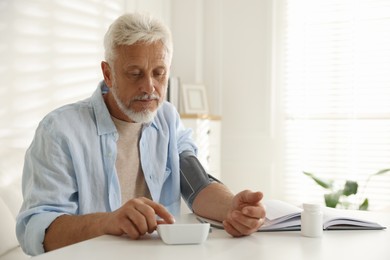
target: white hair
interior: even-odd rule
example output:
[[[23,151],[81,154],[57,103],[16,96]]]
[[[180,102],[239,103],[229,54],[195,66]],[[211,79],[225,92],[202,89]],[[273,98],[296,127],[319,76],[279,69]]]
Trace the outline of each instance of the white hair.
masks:
[[[173,50],[171,34],[170,30],[164,23],[148,14],[134,13],[128,13],[117,18],[111,25],[106,33],[104,38],[105,58],[108,63],[112,63],[116,57],[116,47],[122,45],[131,45],[139,42],[152,43],[161,41],[165,47],[167,51],[169,59],[171,60]]]

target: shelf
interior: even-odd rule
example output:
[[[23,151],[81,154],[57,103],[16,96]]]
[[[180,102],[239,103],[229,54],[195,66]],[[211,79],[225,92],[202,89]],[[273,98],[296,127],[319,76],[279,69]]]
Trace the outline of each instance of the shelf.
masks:
[[[217,120],[221,120],[222,117],[218,115],[206,114],[180,114],[180,117],[183,119],[202,119]]]

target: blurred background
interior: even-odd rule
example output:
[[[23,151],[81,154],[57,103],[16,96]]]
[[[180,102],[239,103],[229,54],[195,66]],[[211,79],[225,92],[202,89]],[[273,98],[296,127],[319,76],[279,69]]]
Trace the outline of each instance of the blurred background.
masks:
[[[381,210],[390,207],[390,173],[374,176],[366,183],[370,174],[390,167],[390,0],[320,0],[316,1],[302,0],[124,0],[0,0],[0,186],[19,181],[23,166],[23,156],[32,139],[39,121],[54,108],[91,96],[101,78],[100,63],[103,59],[103,36],[109,25],[114,19],[125,12],[146,11],[164,20],[172,30],[174,42],[174,55],[171,74],[183,83],[206,85],[209,113],[220,117],[218,172],[212,172],[236,192],[246,188],[264,191],[266,198],[278,198],[297,204],[307,201],[323,201],[324,190],[301,172],[311,172],[322,178],[334,180],[336,189],[342,189],[345,179],[359,182],[359,193],[348,198],[355,204],[365,197],[370,198],[370,210]]]

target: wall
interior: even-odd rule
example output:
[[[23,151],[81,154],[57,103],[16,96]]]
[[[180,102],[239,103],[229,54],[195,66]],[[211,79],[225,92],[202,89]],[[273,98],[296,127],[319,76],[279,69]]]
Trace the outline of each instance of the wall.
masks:
[[[122,0],[110,1],[73,1],[3,0],[0,3],[0,104],[0,186],[12,182],[21,175],[24,154],[33,137],[36,127],[45,114],[59,106],[82,99],[91,95],[101,77],[100,62],[103,58],[102,38],[108,26],[117,15],[123,12],[123,5]]]
[[[141,0],[125,0],[124,3],[124,7],[125,11],[130,12],[136,11],[143,12],[147,12],[163,20],[166,24],[170,25],[171,5],[171,0],[147,0],[149,1]]]
[[[245,0],[241,1],[229,0],[125,0],[125,10],[149,11],[169,24],[172,30],[175,50],[172,67],[172,74],[180,77],[184,83],[204,83],[208,90],[210,113],[222,116],[222,180],[235,191],[245,188],[260,189],[271,196],[273,191],[273,165],[272,154],[274,145],[271,116],[272,109],[269,70],[271,47],[270,20],[271,0]],[[5,30],[3,37],[7,36],[0,46],[5,59],[5,64],[12,62],[12,66],[1,66],[1,73],[3,79],[0,90],[4,107],[0,111],[3,126],[9,126],[10,122],[15,122],[15,127],[10,130],[3,128],[0,132],[2,143],[0,167],[2,171],[14,171],[20,174],[25,150],[30,142],[34,131],[40,119],[51,109],[60,105],[59,96],[63,97],[63,92],[54,91],[63,88],[55,83],[59,78],[53,75],[53,81],[48,84],[49,93],[44,90],[35,91],[31,88],[42,86],[42,84],[31,85],[37,77],[34,71],[29,74],[33,80],[16,71],[15,60],[4,47],[18,48],[12,43],[14,34],[8,26],[9,21],[15,21],[19,16],[7,17],[14,14],[8,11],[6,4],[0,5],[2,13],[1,28]],[[33,104],[37,104],[42,108],[42,102],[49,102],[50,106],[43,108],[31,117],[32,109],[27,107],[28,113],[22,113],[18,104],[25,104],[27,100],[34,100]],[[16,91],[10,80],[29,80],[24,89]],[[36,4],[37,8],[32,10],[34,15],[43,12],[40,7],[44,3],[40,1],[30,2]],[[42,25],[52,28],[53,24],[43,16]],[[13,10],[16,15],[22,10],[16,6],[24,1],[17,1]],[[81,95],[88,96],[95,86],[91,85]],[[94,82],[101,76],[93,76],[89,81]],[[15,111],[19,111],[16,118],[8,115],[15,115]],[[93,73],[100,73],[99,67]],[[33,69],[45,69],[45,66]],[[27,47],[21,43],[21,48]],[[65,98],[64,103],[70,102]]]
[[[172,27],[175,44],[175,56],[172,67],[174,72],[185,82],[203,82],[207,87],[209,97],[211,113],[222,115],[222,180],[235,191],[247,188],[264,191],[268,197],[276,196],[273,179],[273,151],[274,143],[273,136],[271,92],[271,78],[270,71],[272,50],[271,45],[272,35],[270,30],[271,22],[272,2],[267,0],[246,0],[242,1],[228,0],[209,0],[205,1],[173,0],[171,17]]]
[[[223,40],[223,78],[222,82],[223,90],[223,132],[222,137],[223,149],[222,157],[223,161],[222,172],[226,174],[226,183],[237,189],[242,189],[246,187],[263,190],[267,193],[271,192],[270,188],[272,168],[271,137],[270,106],[269,99],[270,87],[268,78],[267,33],[267,10],[266,1],[253,1],[244,5],[239,1],[229,1],[224,3],[223,16],[224,31]]]

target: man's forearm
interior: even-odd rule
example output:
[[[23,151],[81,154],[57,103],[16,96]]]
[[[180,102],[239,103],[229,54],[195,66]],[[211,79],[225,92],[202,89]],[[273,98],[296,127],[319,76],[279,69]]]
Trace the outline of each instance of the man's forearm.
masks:
[[[200,216],[220,221],[226,219],[228,213],[231,208],[234,195],[230,192],[228,188],[222,184],[218,183],[212,183],[199,192],[198,196],[195,199],[193,203],[193,208],[194,212]]]
[[[46,231],[44,242],[44,247],[46,252],[89,239],[105,234],[104,230],[105,222],[107,213],[95,213],[91,214],[79,216],[63,215],[54,220]]]

